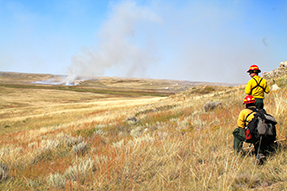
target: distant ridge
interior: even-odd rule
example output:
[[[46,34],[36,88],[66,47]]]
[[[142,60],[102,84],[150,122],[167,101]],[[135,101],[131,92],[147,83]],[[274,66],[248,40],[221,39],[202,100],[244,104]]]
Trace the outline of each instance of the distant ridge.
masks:
[[[82,86],[107,87],[117,87],[121,88],[122,87],[126,88],[128,87],[132,88],[157,89],[163,89],[167,91],[171,91],[180,92],[196,86],[208,85],[219,86],[227,86],[231,87],[236,86],[241,84],[230,83],[208,82],[195,81],[179,80],[161,79],[139,78],[117,77],[100,77],[80,76],[74,79],[74,84]],[[40,74],[32,73],[5,72],[0,72],[0,84],[28,84],[37,82],[42,81],[48,81],[52,79],[56,82],[61,80],[68,76],[66,75]],[[56,85],[66,85],[64,84],[58,84]],[[53,85],[52,83],[49,85]]]

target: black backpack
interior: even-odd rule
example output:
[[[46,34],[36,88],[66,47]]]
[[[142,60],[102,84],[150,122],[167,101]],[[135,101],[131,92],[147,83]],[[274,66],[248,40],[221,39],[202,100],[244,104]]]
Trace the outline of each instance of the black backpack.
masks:
[[[259,140],[262,135],[263,140],[264,139],[266,139],[270,141],[274,141],[276,138],[276,126],[277,122],[273,116],[269,114],[266,113],[264,109],[248,108],[249,109],[253,111],[245,118],[247,118],[251,113],[256,112],[256,114],[254,114],[254,118],[250,121],[245,129],[245,130],[250,132],[246,133],[246,142],[255,142]]]

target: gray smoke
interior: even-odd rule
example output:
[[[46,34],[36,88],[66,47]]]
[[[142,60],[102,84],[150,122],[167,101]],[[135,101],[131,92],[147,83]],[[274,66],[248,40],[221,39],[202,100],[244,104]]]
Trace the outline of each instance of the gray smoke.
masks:
[[[105,75],[108,69],[114,71],[113,75],[132,77],[135,75],[139,75],[143,77],[148,65],[156,59],[154,52],[151,48],[151,44],[147,44],[142,42],[149,42],[145,39],[139,39],[137,34],[141,27],[150,23],[159,21],[159,18],[147,9],[136,6],[135,2],[128,1],[113,7],[112,13],[109,19],[102,26],[98,35],[99,42],[96,47],[84,47],[77,55],[72,58],[72,64],[69,68],[69,76],[85,75],[86,76],[100,76]]]
[[[113,7],[110,17],[102,26],[98,34],[98,44],[93,47],[86,47],[73,58],[69,71],[70,76],[82,75],[87,76],[95,76],[146,77],[198,81],[221,82],[244,83],[250,79],[246,72],[250,65],[257,64],[263,72],[271,69],[279,63],[274,63],[274,56],[279,48],[274,45],[276,36],[272,36],[273,22],[261,23],[261,16],[246,14],[248,7],[255,4],[249,1],[232,1],[224,5],[217,1],[184,1],[183,5],[174,1],[160,1],[151,2],[149,9],[138,5],[133,1],[126,1]],[[264,18],[269,18],[267,14]]]

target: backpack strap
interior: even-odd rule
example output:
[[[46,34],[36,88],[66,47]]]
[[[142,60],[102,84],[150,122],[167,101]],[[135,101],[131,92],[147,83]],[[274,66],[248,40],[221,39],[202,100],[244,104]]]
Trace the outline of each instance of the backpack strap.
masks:
[[[248,108],[248,109],[253,111],[251,112],[246,116],[245,123],[247,122],[247,119],[252,113],[257,112],[258,112],[257,108]]]
[[[254,78],[253,78],[256,82],[257,85],[252,88],[251,87],[251,91],[250,95],[252,95],[253,88],[254,89],[257,87],[261,87],[265,93],[265,88],[262,86],[260,84],[263,79],[262,77],[261,79],[258,84],[258,81]]]

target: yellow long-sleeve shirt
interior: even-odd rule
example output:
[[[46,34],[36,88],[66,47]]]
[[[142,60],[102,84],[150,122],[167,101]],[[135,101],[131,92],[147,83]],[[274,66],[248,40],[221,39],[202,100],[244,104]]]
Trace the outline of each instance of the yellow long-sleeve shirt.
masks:
[[[254,114],[256,114],[256,112],[254,112],[251,110],[247,108],[245,109],[243,109],[240,113],[238,117],[237,123],[238,125],[238,127],[243,128],[245,128],[248,124],[254,117]],[[252,108],[256,108],[255,106],[251,106]],[[253,114],[250,114],[251,113]]]
[[[254,76],[253,78],[249,80],[247,84],[245,89],[245,93],[248,95],[252,95],[255,98],[259,98],[264,99],[264,93],[268,93],[270,92],[270,88],[267,83],[267,81],[259,76]],[[257,86],[257,81],[258,83],[260,82],[259,86]],[[254,88],[253,90],[251,89]],[[262,82],[261,80],[262,78]]]

